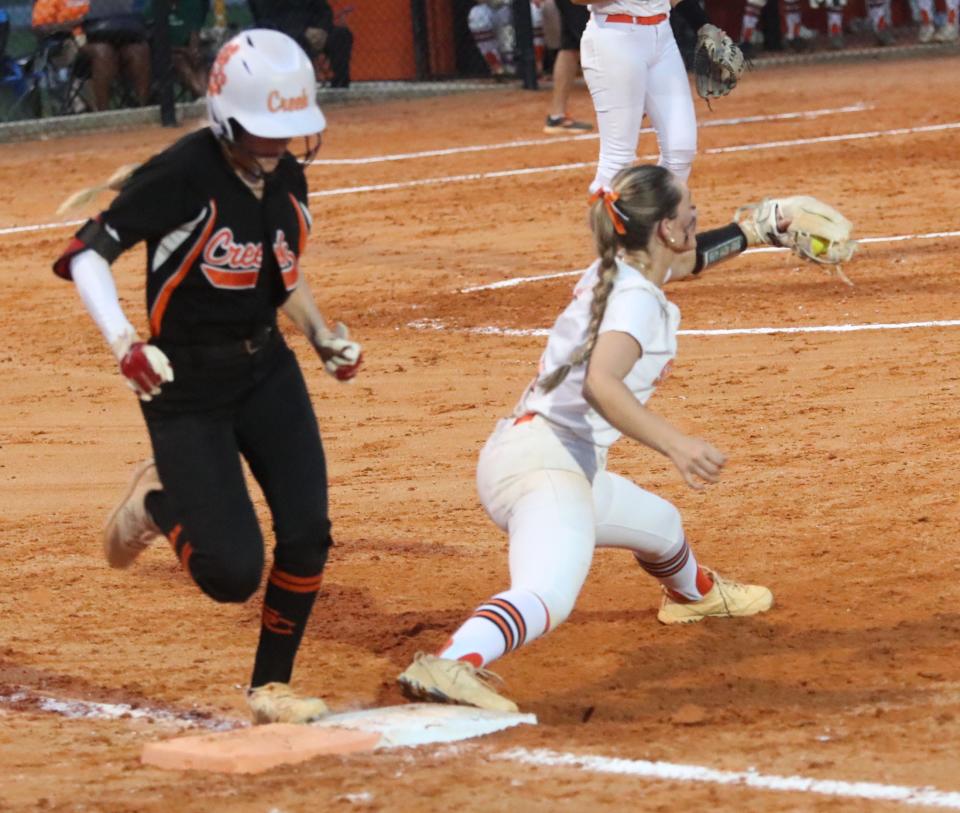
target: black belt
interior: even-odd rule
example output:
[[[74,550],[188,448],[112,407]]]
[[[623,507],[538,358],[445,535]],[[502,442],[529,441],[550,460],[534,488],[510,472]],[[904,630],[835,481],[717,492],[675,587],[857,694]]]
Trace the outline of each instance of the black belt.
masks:
[[[199,362],[215,362],[254,356],[277,341],[280,335],[276,328],[272,326],[264,326],[259,328],[250,336],[244,339],[227,343],[186,345],[157,343],[161,350],[173,357],[187,357]]]

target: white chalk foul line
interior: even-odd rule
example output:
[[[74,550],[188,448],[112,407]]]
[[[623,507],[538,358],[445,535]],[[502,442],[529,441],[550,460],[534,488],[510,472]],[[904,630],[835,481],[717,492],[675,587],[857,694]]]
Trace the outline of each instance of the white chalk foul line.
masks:
[[[87,220],[72,220],[52,223],[27,225],[11,227],[7,227],[0,229],[0,236],[4,235],[15,234],[72,227],[83,224]]]
[[[95,719],[100,720],[139,719],[172,724],[182,727],[200,728],[215,731],[223,731],[247,725],[244,721],[217,719],[200,712],[185,712],[119,703],[105,703],[72,699],[61,699],[29,692],[24,690],[8,695],[0,695],[0,705],[15,705],[26,704],[42,711],[73,719]]]
[[[389,191],[435,185],[441,185],[527,175],[570,171],[594,166],[596,161],[587,161],[516,169],[419,179],[408,181],[329,189],[309,193],[309,197],[327,197],[376,191]],[[951,130],[960,128],[960,121],[919,127],[879,130],[806,138],[753,143],[706,149],[700,154],[711,155],[794,147],[815,144],[859,140]],[[652,161],[658,158],[657,154],[637,156],[639,161]]]
[[[486,172],[418,179],[413,180],[328,189],[309,193],[310,198],[329,197],[380,191],[388,191],[528,175],[569,171],[595,166],[595,161],[588,161]],[[799,146],[822,143],[865,139],[948,130],[960,128],[960,122],[919,127],[843,134],[832,136],[755,143],[708,149],[702,152],[706,155]],[[65,222],[0,228],[0,236],[52,229],[58,229],[78,225],[85,221],[67,221]],[[640,161],[652,161],[658,158],[657,154],[638,156]]]
[[[580,135],[518,140],[494,143],[443,148],[413,152],[353,158],[315,159],[310,166],[366,165],[380,163],[445,156],[459,154],[492,151],[588,140],[597,140],[599,136],[595,133]],[[868,111],[873,109],[873,104],[859,103],[842,107],[717,119],[711,119],[699,123],[699,129],[753,123],[804,119],[808,120],[831,115]],[[642,128],[640,134],[650,134],[655,132],[653,128]]]
[[[722,771],[703,766],[655,761],[621,759],[597,756],[582,756],[543,749],[516,748],[493,755],[495,759],[536,766],[570,768],[592,773],[611,774],[676,782],[692,782],[731,786],[737,786],[769,791],[810,793],[825,796],[876,801],[892,801],[907,805],[951,809],[960,809],[960,793],[940,791],[932,788],[891,785],[865,781],[824,780],[796,775],[790,776],[760,773],[754,770],[740,771]]]
[[[699,329],[677,330],[679,336],[717,336],[832,333],[929,328],[960,327],[960,320],[938,320],[901,323],[880,323],[781,327],[769,327],[722,329]],[[408,323],[407,327],[417,330],[447,331],[477,335],[494,335],[512,337],[537,337],[549,335],[549,328],[503,328],[491,326],[457,329],[452,329],[440,320],[432,319],[422,319]]]
[[[573,271],[555,272],[546,274],[512,278],[481,285],[460,289],[459,293],[469,293],[517,286],[526,283],[559,278],[582,275],[583,269]],[[928,240],[932,239],[960,237],[960,231],[942,231],[929,233],[859,238],[858,243],[865,244],[906,241],[911,240]],[[790,250],[779,247],[760,247],[746,250],[743,254],[782,252]]]

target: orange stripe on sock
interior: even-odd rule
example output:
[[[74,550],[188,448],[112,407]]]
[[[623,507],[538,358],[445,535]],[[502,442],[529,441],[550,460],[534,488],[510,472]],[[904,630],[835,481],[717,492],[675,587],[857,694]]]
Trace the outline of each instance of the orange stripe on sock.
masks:
[[[320,588],[322,581],[322,573],[307,577],[299,577],[278,570],[275,568],[270,571],[269,583],[275,586],[290,592],[299,593],[306,593],[317,592]]]
[[[507,621],[492,610],[480,610],[475,613],[473,617],[484,618],[494,623],[501,631],[505,639],[507,652],[512,651],[514,647],[514,635]]]
[[[706,596],[714,586],[714,582],[712,578],[703,568],[698,566],[697,572],[696,585],[702,596]]]
[[[518,646],[522,645],[526,639],[526,625],[522,616],[518,610],[509,602],[504,599],[491,599],[488,603],[504,610],[513,620],[516,625],[518,632]]]
[[[295,630],[295,623],[285,618],[277,611],[264,604],[262,616],[262,623],[265,628],[274,633],[288,636],[293,634]]]
[[[483,667],[483,657],[478,653],[469,653],[457,659],[458,660],[468,662],[478,669]]]

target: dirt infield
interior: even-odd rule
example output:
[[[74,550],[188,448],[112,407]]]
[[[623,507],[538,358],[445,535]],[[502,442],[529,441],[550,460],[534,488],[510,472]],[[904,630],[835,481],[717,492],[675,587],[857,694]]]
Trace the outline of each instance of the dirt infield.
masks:
[[[0,524],[0,696],[0,810],[119,811],[518,810],[894,810],[899,803],[796,786],[790,790],[601,773],[598,767],[532,767],[505,757],[516,748],[695,765],[723,771],[960,791],[960,659],[957,438],[960,391],[960,325],[960,304],[957,236],[870,242],[847,270],[854,288],[782,253],[755,253],[667,291],[684,315],[680,351],[674,374],[650,405],[675,422],[710,439],[731,457],[723,482],[700,495],[686,488],[667,462],[629,441],[616,446],[609,466],[677,503],[701,560],[725,573],[770,585],[778,605],[763,617],[677,629],[656,624],[657,586],[624,553],[600,552],[576,610],[557,632],[496,664],[510,696],[542,723],[457,746],[318,760],[247,779],[164,772],[139,765],[142,744],[181,730],[156,716],[93,720],[44,710],[44,697],[158,709],[201,723],[240,716],[259,625],[259,599],[245,606],[216,606],[193,588],[163,544],[127,572],[113,572],[101,560],[99,529],[134,464],[150,453],[139,412],[75,293],[48,268],[70,234],[69,228],[0,233],[4,338],[0,359]],[[472,483],[476,455],[496,419],[509,412],[534,370],[543,339],[520,331],[547,327],[568,298],[573,279],[565,276],[461,294],[461,289],[584,267],[593,257],[583,208],[598,144],[590,139],[490,148],[516,139],[539,139],[546,95],[507,91],[331,110],[324,161],[488,145],[481,150],[311,168],[312,199],[316,226],[304,267],[326,313],[353,326],[369,361],[354,386],[337,386],[294,335],[321,424],[330,464],[335,547],[298,663],[296,683],[342,709],[403,703],[392,681],[416,651],[434,649],[481,599],[507,586],[505,540],[479,508]],[[737,205],[770,194],[813,193],[843,208],[864,238],[918,235],[960,229],[960,101],[956,58],[823,67],[776,69],[751,75],[711,112],[699,102],[700,150],[691,182],[703,227],[724,224]],[[175,133],[154,129],[0,147],[0,228],[55,223],[60,199],[165,146]],[[140,249],[114,266],[122,300],[135,323],[144,324]],[[589,99],[580,88],[570,112],[589,117]],[[753,328],[794,328],[805,333],[715,333]],[[638,152],[657,152],[649,133]]]

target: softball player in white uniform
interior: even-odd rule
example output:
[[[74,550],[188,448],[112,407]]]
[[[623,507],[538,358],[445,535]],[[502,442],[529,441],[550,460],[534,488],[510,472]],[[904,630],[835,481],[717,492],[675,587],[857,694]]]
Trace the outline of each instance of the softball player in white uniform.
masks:
[[[623,433],[669,457],[691,488],[716,481],[726,457],[706,441],[685,435],[644,406],[660,381],[667,375],[677,350],[678,308],[660,290],[667,277],[680,278],[746,247],[744,233],[735,224],[696,236],[696,213],[685,184],[660,166],[634,166],[612,178],[613,191],[596,195],[590,217],[600,258],[580,278],[571,301],[552,328],[536,379],[528,387],[511,417],[500,421],[480,455],[477,478],[480,500],[495,523],[509,533],[510,589],[487,600],[454,634],[437,656],[419,654],[398,680],[410,696],[515,711],[515,704],[491,690],[483,666],[556,627],[569,615],[588,572],[595,546],[632,550],[640,566],[663,584],[664,597],[657,619],[668,624],[698,621],[709,616],[741,616],[764,611],[772,605],[772,594],[764,587],[729,582],[700,566],[684,535],[680,514],[672,504],[604,468],[608,449]]]
[[[669,22],[672,2],[697,31],[708,20],[695,0],[609,0],[590,4],[591,16],[581,41],[581,64],[596,112],[600,142],[598,167],[589,191],[608,188],[617,171],[634,163],[642,118],[646,113],[657,135],[660,152],[659,163],[684,181],[688,178],[697,147],[697,124],[687,73]]]

